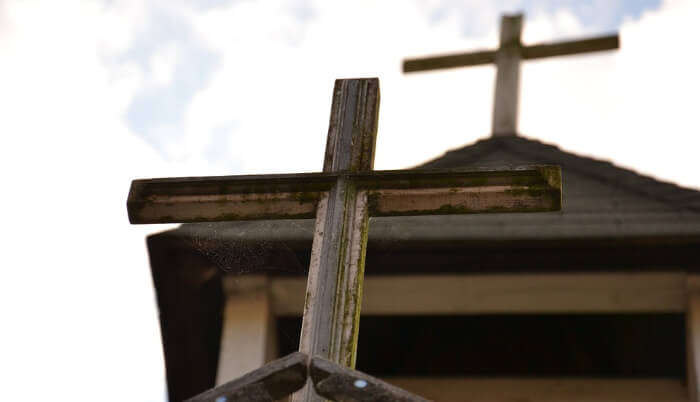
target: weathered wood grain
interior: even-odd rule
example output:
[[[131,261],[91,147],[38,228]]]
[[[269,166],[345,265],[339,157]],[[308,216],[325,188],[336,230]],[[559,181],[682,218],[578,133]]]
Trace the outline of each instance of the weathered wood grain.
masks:
[[[561,170],[555,166],[544,165],[509,168],[465,170],[418,170],[410,172],[404,171],[380,171],[352,176],[359,189],[368,189],[368,203],[370,216],[390,216],[454,214],[501,212],[522,212],[555,211],[561,209]]]
[[[561,197],[557,190],[551,189],[545,187],[537,188],[522,186],[491,186],[487,187],[461,188],[440,188],[370,191],[369,196],[371,216],[408,216],[500,212],[525,212],[554,211],[558,210],[561,204]]]
[[[316,205],[323,191],[328,191],[337,180],[336,176],[320,174],[253,175],[189,178],[180,178],[136,180],[132,182],[127,205],[130,222],[135,224],[215,221],[260,219],[311,218],[315,215]]]
[[[506,200],[503,210],[510,210],[521,201],[541,193],[544,199],[530,203],[531,210],[554,210],[559,207],[551,200],[560,200],[560,170],[553,166],[541,165],[492,169],[404,171],[334,172],[257,176],[233,176],[136,180],[132,184],[127,206],[131,223],[165,223],[266,219],[314,218],[319,200],[342,178],[360,189],[372,190],[374,213],[384,216],[414,214],[486,212],[490,210],[501,212],[497,206],[488,203],[487,199],[494,201],[493,194],[500,193]],[[443,202],[455,202],[454,209],[440,208],[443,204],[417,208],[412,212],[399,205],[410,201],[412,194],[388,191],[399,189],[440,189],[435,195],[443,193]],[[413,194],[416,203],[426,192]],[[484,202],[480,203],[473,199],[482,193]],[[395,214],[390,210],[397,204]]]
[[[339,402],[427,402],[427,400],[383,381],[355,370],[348,369],[325,359],[314,357],[310,361],[309,373],[317,393],[331,400]]]
[[[376,77],[367,79],[348,79],[336,80],[334,90],[324,161],[323,172],[342,172],[349,171],[354,172],[369,171],[373,169],[378,122],[379,104],[380,100],[379,81]]]
[[[307,362],[308,358],[305,354],[296,352],[268,364],[244,376],[213,389],[207,391],[187,400],[189,402],[272,402],[286,396],[300,388],[304,385],[307,379]]]
[[[347,176],[340,176],[327,196],[320,201],[317,214],[300,341],[300,351],[312,356],[321,356],[348,367],[354,367],[358,335],[368,223],[367,193],[358,189],[354,180]],[[372,169],[375,149],[379,102],[379,87],[377,79],[336,80],[324,165],[324,172],[367,172]],[[311,386],[307,386],[292,396],[294,402],[322,401]]]

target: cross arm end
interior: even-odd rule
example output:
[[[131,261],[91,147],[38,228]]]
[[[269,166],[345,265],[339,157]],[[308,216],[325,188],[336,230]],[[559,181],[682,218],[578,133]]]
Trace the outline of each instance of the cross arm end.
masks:
[[[496,53],[495,51],[484,50],[475,52],[426,57],[422,58],[405,59],[403,62],[403,73],[426,71],[438,69],[453,68],[490,64],[494,62]]]
[[[324,173],[306,173],[274,175],[206,177],[198,178],[177,178],[134,180],[131,185],[127,206],[130,222],[136,224],[159,223],[182,223],[261,219],[297,219],[314,217],[316,206],[323,193],[329,190],[338,177],[334,174]]]
[[[523,47],[522,52],[523,59],[534,59],[547,57],[571,55],[585,53],[618,49],[620,46],[620,41],[619,34],[615,33],[609,35],[562,42],[538,44]]]
[[[558,166],[539,165],[533,166],[480,169],[469,169],[394,171],[375,172],[358,178],[359,186],[367,190],[368,205],[371,216],[391,216],[451,214],[522,212],[544,212],[560,210],[562,205],[562,190],[561,171]]]

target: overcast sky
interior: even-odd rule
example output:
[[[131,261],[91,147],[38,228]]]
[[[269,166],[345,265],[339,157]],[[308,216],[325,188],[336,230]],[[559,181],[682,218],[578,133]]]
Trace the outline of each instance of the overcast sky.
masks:
[[[689,0],[665,1],[468,1],[449,0],[355,1],[302,0],[294,1],[55,1],[0,0],[0,165],[2,169],[3,255],[0,285],[0,374],[3,400],[21,400],[50,398],[84,401],[163,401],[165,389],[157,316],[144,243],[145,234],[167,227],[129,227],[124,206],[130,179],[144,177],[310,171],[321,169],[334,78],[379,76],[382,93],[376,169],[392,169],[412,166],[490,134],[494,68],[486,66],[404,76],[399,69],[404,57],[497,46],[498,18],[503,11],[526,11],[524,42],[529,43],[620,31],[620,51],[526,62],[522,71],[520,130],[524,135],[682,185],[700,188],[697,125],[700,59],[696,50],[700,31],[700,2]]]

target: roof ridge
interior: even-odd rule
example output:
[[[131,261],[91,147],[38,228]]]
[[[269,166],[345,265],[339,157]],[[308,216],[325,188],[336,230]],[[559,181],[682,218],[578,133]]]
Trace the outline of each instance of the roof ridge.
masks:
[[[483,157],[496,150],[496,145],[492,142],[490,138],[482,138],[471,144],[448,150],[441,155],[437,157],[409,168],[410,169],[415,169],[436,167],[440,166],[433,166],[448,157],[455,155],[465,156],[470,159]],[[467,153],[470,155],[463,155]]]
[[[559,146],[520,136],[512,137],[496,137],[482,138],[471,144],[449,150],[439,157],[414,167],[415,168],[440,168],[447,164],[461,163],[466,164],[476,163],[487,155],[499,149],[504,150],[516,155],[534,158],[536,162],[554,163],[564,165],[567,169],[595,179],[604,183],[620,186],[626,190],[664,203],[674,207],[700,213],[700,191],[688,188],[643,174],[631,169],[617,165],[613,162],[589,156],[585,156],[561,149]],[[668,194],[661,194],[664,190]],[[611,176],[613,169],[615,174]]]
[[[605,168],[612,169],[627,176],[627,180],[615,180],[601,172],[592,171],[570,163],[575,161],[563,161],[567,168],[589,177],[593,177],[602,182],[621,186],[627,190],[671,205],[696,212],[700,212],[700,191],[688,188],[641,173],[632,169],[617,165],[613,162],[579,154],[563,150],[556,145],[544,143],[538,140],[515,136],[529,145],[534,144],[551,148],[556,152],[548,157],[571,158],[578,162],[582,162],[590,164],[595,164],[597,169]],[[542,159],[541,150],[520,150],[508,143],[507,138],[503,143],[504,148],[518,155],[532,155]],[[658,187],[666,187],[673,190],[676,194],[663,195],[658,192]],[[638,183],[647,186],[646,190],[626,181],[631,179],[647,183]],[[657,189],[648,189],[649,185],[653,185]]]

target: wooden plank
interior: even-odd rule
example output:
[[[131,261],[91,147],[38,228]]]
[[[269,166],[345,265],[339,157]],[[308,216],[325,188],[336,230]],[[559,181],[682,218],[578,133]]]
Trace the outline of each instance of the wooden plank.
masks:
[[[380,98],[379,81],[376,77],[367,79],[342,79],[335,82],[324,161],[323,172],[364,172],[373,170],[375,153]]]
[[[533,59],[558,56],[573,55],[577,54],[619,49],[619,35],[614,34],[612,35],[553,43],[539,44],[523,47],[522,52],[523,59]]]
[[[305,354],[296,352],[272,362],[242,377],[205,392],[187,400],[189,402],[272,402],[288,395],[303,386],[307,379],[307,362],[308,358]]]
[[[510,196],[513,203],[525,202],[535,196],[542,196],[542,202],[532,200],[528,206],[533,210],[557,210],[561,197],[561,173],[558,167],[547,165],[488,169],[451,169],[417,171],[333,172],[258,176],[233,176],[136,180],[132,184],[128,202],[129,219],[133,223],[168,223],[237,220],[270,219],[313,218],[320,198],[340,179],[355,183],[358,189],[401,189],[444,188],[448,195],[458,187],[481,188],[464,195],[466,200],[478,192],[494,194],[499,191]],[[386,203],[382,192],[375,192],[375,197],[383,207],[377,210],[378,215],[390,215],[391,203],[399,201],[400,193],[386,192]],[[484,212],[494,206],[487,203],[482,206],[474,204],[474,212]],[[417,210],[412,214],[441,212],[430,207],[421,212]],[[397,210],[395,215],[407,214],[405,210]],[[455,203],[460,204],[460,199],[453,197]],[[462,210],[469,204],[464,200]]]
[[[504,402],[522,401],[526,402],[559,402],[563,401],[578,402],[687,402],[686,388],[680,380],[660,378],[626,379],[574,378],[544,378],[540,379],[504,378],[388,378],[387,382],[435,401]]]
[[[260,367],[277,357],[277,349],[275,323],[267,276],[223,276],[223,284],[225,301],[217,376],[216,384],[220,385],[239,377]]]
[[[694,402],[700,401],[700,276],[696,275],[692,275],[688,277],[687,286],[686,336],[686,350],[687,356],[686,360],[687,368],[687,375],[688,393],[689,401]]]
[[[175,223],[232,220],[304,218],[312,218],[315,214],[316,205],[323,192],[330,190],[337,179],[336,175],[317,173],[308,174],[254,175],[190,178],[178,178],[133,180],[127,203],[130,222],[139,224],[152,223]]]
[[[381,401],[404,402],[427,402],[427,400],[383,381],[358,371],[345,368],[322,358],[314,357],[310,361],[309,373],[317,393],[334,401],[344,402]]]
[[[366,315],[433,315],[522,313],[632,313],[655,312],[661,313],[680,312],[685,311],[685,273],[644,272],[640,273],[542,274],[452,275],[372,276],[365,277],[362,313]],[[270,286],[276,315],[300,315],[304,304],[304,280],[296,278],[274,278]]]
[[[561,172],[559,167],[542,165],[516,168],[511,170],[499,169],[431,171],[419,171],[411,172],[399,171],[377,172],[365,177],[357,176],[356,180],[359,187],[370,189],[368,199],[371,216],[384,216],[454,214],[496,212],[523,212],[556,211],[561,209]]]
[[[503,16],[501,20],[500,47],[496,53],[495,62],[497,67],[492,122],[493,136],[511,136],[517,134],[517,120],[519,96],[519,86],[521,51],[520,39],[522,28],[522,15],[514,15],[512,16]]]
[[[619,45],[619,35],[614,34],[605,36],[552,43],[543,43],[520,47],[522,59],[533,59],[577,54],[618,49]],[[403,61],[403,72],[408,73],[441,69],[465,67],[495,63],[497,58],[497,51],[483,50],[466,53],[460,53],[409,59]]]
[[[407,216],[474,213],[537,212],[557,211],[561,209],[561,193],[555,189],[518,186],[493,186],[489,187],[416,189],[408,190],[381,190],[369,192],[370,212],[372,216]]]
[[[606,36],[553,43],[542,43],[522,47],[521,54],[523,59],[532,59],[561,56],[600,51],[619,49],[619,35],[615,34]],[[403,72],[407,73],[414,72],[489,64],[496,62],[496,51],[484,50],[475,52],[451,54],[410,59],[405,60],[403,64]]]
[[[461,187],[508,186],[546,186],[558,189],[561,185],[561,170],[559,166],[542,164],[543,165],[532,165],[477,168],[426,169],[408,170],[393,170],[377,171],[343,175],[357,183],[358,187],[369,190],[384,189],[450,188]]]
[[[368,224],[367,196],[365,191],[360,191],[352,181],[341,176],[326,197],[322,198],[318,205],[302,325],[300,343],[300,351],[312,356],[319,356],[348,367],[354,367],[355,362],[361,303]],[[379,95],[378,79],[336,80],[328,136],[324,172],[363,172],[372,168],[378,119]],[[317,396],[312,387],[308,385],[291,397],[294,402],[322,401],[323,397]]]
[[[442,69],[481,65],[494,63],[496,52],[486,50],[467,53],[451,54],[403,60],[403,72],[406,73]]]

